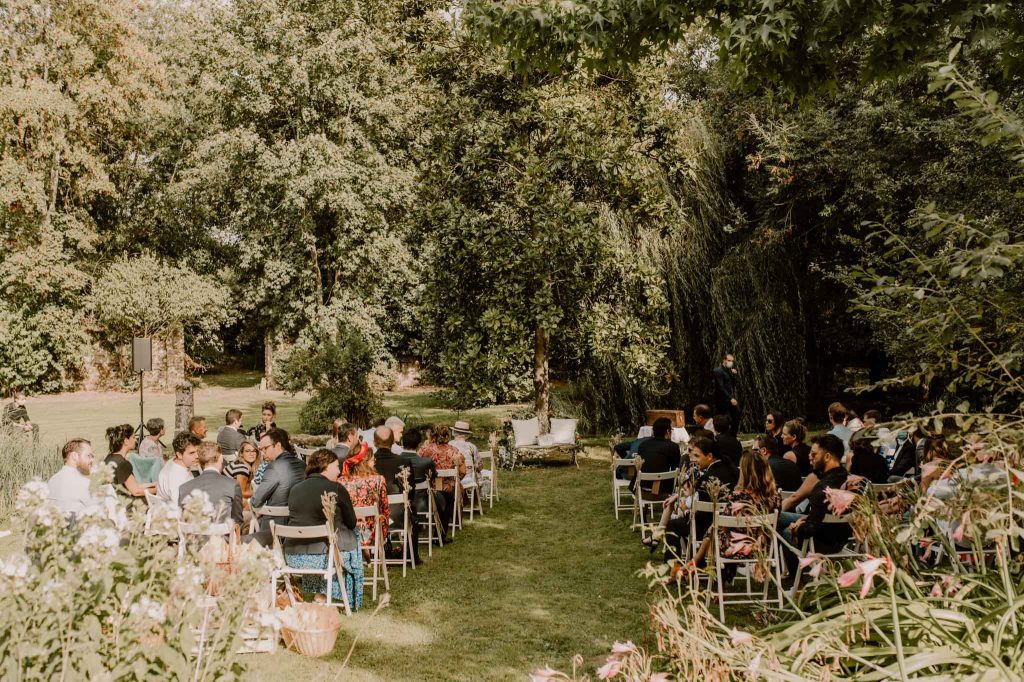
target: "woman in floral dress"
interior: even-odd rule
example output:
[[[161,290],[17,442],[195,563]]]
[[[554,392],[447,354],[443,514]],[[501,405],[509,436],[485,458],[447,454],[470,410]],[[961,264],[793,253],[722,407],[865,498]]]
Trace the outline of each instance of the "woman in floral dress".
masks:
[[[448,469],[456,469],[460,480],[465,477],[468,471],[464,455],[455,447],[450,444],[450,428],[442,423],[432,427],[429,438],[429,443],[421,448],[419,455],[432,459],[435,464],[437,470]],[[435,487],[444,503],[444,509],[438,509],[445,526],[445,538],[449,537],[453,518],[453,513],[455,482],[453,478],[435,479]]]
[[[359,527],[363,548],[373,546],[378,521],[385,530],[390,526],[390,510],[387,498],[387,487],[384,477],[375,470],[375,458],[365,441],[359,452],[345,460],[341,483],[347,490],[354,507],[377,507],[380,516],[376,521],[372,518],[357,521],[357,527]]]

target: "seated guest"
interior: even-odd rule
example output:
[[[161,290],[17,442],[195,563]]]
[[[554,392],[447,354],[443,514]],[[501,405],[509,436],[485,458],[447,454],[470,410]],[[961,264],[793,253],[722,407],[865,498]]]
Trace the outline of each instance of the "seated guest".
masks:
[[[57,506],[63,515],[73,517],[94,502],[90,489],[90,479],[94,458],[90,441],[83,439],[72,439],[62,447],[63,467],[47,481],[48,493],[48,500]]]
[[[242,412],[236,409],[227,410],[225,417],[225,425],[218,430],[217,439],[217,443],[221,450],[223,456],[227,459],[232,460],[236,458],[242,443],[246,442],[246,437],[242,431]]]
[[[267,431],[277,427],[274,420],[276,415],[276,404],[272,401],[267,401],[263,403],[261,410],[261,421],[246,434],[251,436],[257,443]]]
[[[953,460],[948,443],[943,436],[939,435],[928,439],[925,455],[922,465],[921,490],[927,493],[932,484],[938,481]],[[938,466],[924,467],[925,464],[933,464]]]
[[[359,439],[360,439],[358,427],[354,424],[348,422],[344,422],[339,425],[336,439],[337,443],[329,449],[332,449],[339,460],[339,463],[343,463],[348,456],[350,452],[358,451]]]
[[[697,428],[708,430],[713,434],[717,434],[713,421],[713,412],[710,406],[703,404],[697,404],[693,410],[693,418]]]
[[[326,449],[333,450],[340,442],[340,429],[344,421],[338,417],[332,420],[330,428],[330,436],[327,440],[324,446]]]
[[[886,461],[870,438],[855,438],[851,442],[852,452],[850,456],[849,469],[849,474],[863,477],[876,484],[884,484],[888,482],[889,470]]]
[[[779,456],[779,445],[776,439],[766,435],[755,437],[754,450],[765,459],[770,468],[775,482],[783,491],[792,492],[798,490],[803,481],[796,463]]]
[[[653,437],[641,444],[637,454],[642,461],[639,473],[660,473],[679,469],[681,456],[679,446],[670,439],[672,426],[669,418],[663,417],[655,420],[653,427]],[[673,485],[672,481],[643,482],[644,491],[649,491],[656,496],[666,497],[671,493]]]
[[[160,440],[166,433],[164,420],[160,418],[151,418],[146,422],[145,427],[148,434],[139,445],[138,450],[138,455],[143,458],[164,460],[164,446]]]
[[[448,426],[443,424],[438,424],[432,427],[429,438],[430,442],[421,448],[420,454],[433,460],[437,471],[448,469],[455,469],[460,480],[465,476],[468,471],[463,454],[450,444],[450,432]],[[445,526],[444,532],[446,537],[450,537],[449,529],[452,521],[455,487],[455,481],[451,478],[435,478],[435,491],[439,494],[434,497],[440,497],[438,509]]]
[[[156,487],[155,483],[142,484],[136,480],[133,468],[127,457],[128,453],[136,448],[136,439],[133,428],[128,423],[108,428],[105,434],[108,440],[110,451],[103,463],[113,468],[115,489],[120,494],[132,497],[144,497],[146,492],[153,492]]]
[[[352,610],[357,610],[362,606],[363,584],[363,572],[362,555],[355,535],[356,519],[353,503],[346,488],[339,483],[340,463],[332,450],[324,448],[315,451],[307,458],[305,479],[295,484],[290,490],[288,500],[289,515],[287,526],[319,526],[327,523],[321,496],[325,493],[333,493],[337,496],[333,522],[345,580],[345,588]],[[328,544],[321,540],[309,542],[288,538],[284,542],[285,562],[293,568],[323,570],[328,564]],[[303,592],[317,595],[316,601],[323,601],[328,589],[323,576],[302,576],[301,584]],[[341,587],[336,577],[332,579],[331,600],[341,600]]]
[[[388,427],[382,426],[375,429],[374,444],[376,448],[375,457],[375,469],[385,478],[388,494],[401,494],[403,490],[399,483],[400,471],[406,471],[409,499],[413,499],[415,482],[412,466],[406,457],[394,454],[393,450],[392,433]],[[403,523],[405,511],[403,505],[390,505],[391,526],[396,529],[401,529]],[[418,525],[417,518],[410,508],[410,523],[412,527],[413,545],[414,551],[418,544]],[[395,553],[399,558],[402,553],[396,549]],[[388,551],[392,552],[392,547],[388,541]]]
[[[383,476],[376,471],[374,454],[366,443],[357,454],[348,456],[343,466],[341,483],[348,492],[354,507],[376,507],[378,511],[378,519],[357,520],[360,543],[363,548],[375,545],[375,533],[385,531],[390,525],[390,509],[387,497],[387,485]],[[376,525],[379,519],[380,528]],[[381,538],[386,541],[386,535]]]
[[[268,464],[261,483],[257,486],[249,504],[254,509],[265,506],[283,507],[287,505],[289,492],[292,486],[304,479],[305,464],[292,452],[288,434],[284,429],[272,428],[264,433],[259,442],[259,453]],[[270,517],[264,516],[260,518],[260,529],[265,530],[269,528]]]
[[[875,409],[870,409],[865,412],[863,422],[865,428],[869,428],[877,426],[878,424],[882,422],[882,415],[880,411]]]
[[[198,460],[198,448],[203,442],[191,432],[183,432],[176,435],[172,443],[174,454],[173,458],[166,463],[158,476],[156,492],[161,499],[174,505],[178,505],[180,486],[194,479],[191,470]]]
[[[468,438],[472,434],[470,424],[466,421],[459,421],[455,422],[452,428],[453,439],[449,443],[462,453],[468,466],[472,466],[474,472],[479,469],[479,452],[477,446],[469,441]]]
[[[908,438],[904,441],[894,455],[890,475],[890,480],[897,480],[908,475],[918,475],[920,464],[923,460],[928,446],[928,440],[927,435],[921,427],[913,427],[910,431]]]
[[[741,459],[738,482],[726,501],[730,503],[728,516],[756,516],[770,514],[778,510],[781,502],[778,490],[779,485],[773,476],[772,471],[763,455],[748,451]],[[761,552],[767,556],[772,529],[757,529],[746,533],[751,539],[754,546],[750,553]],[[710,547],[712,529],[708,529],[691,565],[701,567]],[[733,543],[730,533],[732,529],[720,528],[718,541],[720,554],[728,557],[728,549]]]
[[[738,479],[738,472],[726,461],[720,458],[711,439],[703,437],[691,438],[689,445],[689,458],[692,465],[691,481],[683,492],[687,495],[670,498],[666,502],[665,507],[670,509],[673,503],[678,498],[677,517],[666,522],[665,535],[668,548],[666,559],[682,559],[682,539],[688,536],[690,523],[690,510],[694,499],[706,502],[713,501],[711,492],[713,485],[722,485],[718,501],[725,501],[729,492],[735,485]],[[695,537],[703,537],[713,522],[713,514],[709,512],[700,512],[695,515]]]
[[[849,451],[849,444],[853,431],[845,424],[848,417],[848,410],[844,405],[838,402],[834,402],[828,406],[828,416],[831,424],[831,428],[828,434],[836,436],[843,442],[845,451]]]
[[[399,444],[402,438],[404,432],[405,424],[403,420],[396,416],[390,416],[385,421],[383,426],[391,430],[393,439],[392,448],[393,452],[397,455],[401,453],[401,447]]]
[[[418,452],[423,440],[423,432],[417,426],[404,431],[402,443],[402,457],[409,465],[413,473],[413,481],[414,487],[426,481],[433,481],[436,475],[436,466],[433,460],[428,457],[423,457]],[[417,504],[418,511],[426,511],[426,497],[422,498],[422,508]]]
[[[740,441],[731,433],[732,419],[730,415],[726,414],[714,416],[710,423],[713,425],[713,433],[719,434],[715,438],[716,444],[722,459],[727,460],[734,467],[738,469],[743,452],[743,447]]]
[[[860,419],[855,411],[847,407],[847,415],[846,424],[853,434],[864,428],[864,422]]]
[[[205,493],[214,509],[214,515],[210,522],[215,523],[233,522],[235,529],[235,533],[239,532],[243,521],[242,496],[239,484],[233,479],[223,475],[223,456],[216,444],[203,442],[198,448],[198,462],[203,472],[198,476],[182,484],[178,492],[178,506],[184,506],[189,496],[195,493]]]
[[[816,551],[823,553],[833,553],[839,551],[851,537],[851,530],[848,524],[823,524],[824,516],[829,513],[825,489],[842,489],[848,478],[848,472],[840,464],[846,448],[840,438],[832,434],[812,437],[811,444],[812,470],[818,480],[808,496],[808,507],[806,516],[789,512],[781,512],[779,520],[779,530],[784,539],[792,546],[799,549],[806,538],[814,538]],[[783,550],[791,573],[796,570],[797,556],[785,546]]]
[[[770,411],[765,418],[765,435],[773,438],[777,440],[781,440],[784,421],[780,413],[776,411]]]
[[[782,431],[783,454],[784,458],[796,463],[802,476],[806,476],[811,472],[810,457],[810,446],[805,443],[806,435],[806,428],[801,420],[796,419],[785,422]]]
[[[257,445],[249,441],[245,441],[241,444],[236,461],[226,464],[224,473],[237,481],[241,489],[244,507],[249,507],[249,502],[254,493],[253,478],[261,460],[258,450]]]
[[[208,428],[205,416],[194,416],[189,420],[188,427],[189,432],[190,432],[201,440],[204,440],[208,432]]]

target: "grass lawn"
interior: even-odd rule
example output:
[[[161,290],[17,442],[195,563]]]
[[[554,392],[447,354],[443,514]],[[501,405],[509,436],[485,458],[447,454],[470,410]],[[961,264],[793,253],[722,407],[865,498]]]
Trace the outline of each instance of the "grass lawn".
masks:
[[[433,558],[405,578],[392,571],[392,604],[370,621],[368,608],[348,619],[333,655],[315,661],[287,652],[254,660],[251,675],[259,680],[302,679],[334,679],[351,643],[353,633],[365,628],[347,669],[338,680],[523,680],[528,672],[545,665],[570,670],[572,655],[580,652],[593,668],[602,664],[613,640],[643,641],[647,594],[644,581],[635,575],[647,560],[625,518],[617,522],[611,512],[608,467],[584,460],[580,469],[559,463],[502,473],[501,500],[484,516],[458,533],[454,545],[435,551]]]

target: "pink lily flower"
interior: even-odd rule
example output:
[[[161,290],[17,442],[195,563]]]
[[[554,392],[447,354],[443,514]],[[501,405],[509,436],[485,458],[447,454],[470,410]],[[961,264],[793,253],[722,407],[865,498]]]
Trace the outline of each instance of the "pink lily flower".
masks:
[[[731,635],[731,642],[733,646],[740,646],[748,644],[752,642],[754,638],[750,633],[744,632],[733,628],[730,633]]]
[[[963,542],[965,531],[970,520],[970,516],[968,512],[965,512],[962,516],[958,525],[952,534],[952,539],[957,542]]]
[[[612,647],[612,654],[619,655],[629,654],[636,651],[636,645],[630,641],[624,642],[615,641]]]
[[[654,673],[650,678],[649,682],[670,682],[670,679],[667,673],[659,672],[661,673]]]
[[[800,559],[799,564],[800,568],[806,568],[811,565],[809,573],[810,576],[814,578],[818,578],[825,565],[825,560],[821,555],[815,554],[811,554]]]
[[[835,515],[844,515],[857,496],[856,494],[850,491],[830,488],[826,488],[825,493],[829,507]]]
[[[930,591],[930,597],[941,597],[943,593],[939,583],[933,585]]]
[[[753,539],[745,534],[737,532],[730,532],[732,542],[724,552],[724,556],[733,556],[737,555],[744,556],[749,556],[753,548]]]
[[[606,680],[611,679],[617,676],[621,670],[622,666],[622,662],[617,659],[610,658],[606,664],[597,670],[597,675],[599,679]]]

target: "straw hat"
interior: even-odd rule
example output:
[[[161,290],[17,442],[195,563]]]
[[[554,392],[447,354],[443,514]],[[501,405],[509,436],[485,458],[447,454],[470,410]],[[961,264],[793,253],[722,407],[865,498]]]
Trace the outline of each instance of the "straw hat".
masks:
[[[467,421],[460,420],[455,422],[452,429],[453,433],[466,434],[470,434],[472,433],[470,425]]]

